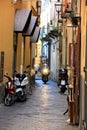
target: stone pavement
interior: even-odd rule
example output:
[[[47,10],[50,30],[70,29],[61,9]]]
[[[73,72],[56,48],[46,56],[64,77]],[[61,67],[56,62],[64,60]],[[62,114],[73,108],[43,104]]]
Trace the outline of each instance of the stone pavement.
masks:
[[[59,93],[60,89],[58,88],[56,83],[52,81],[48,81],[46,85],[45,86],[41,80],[37,80],[36,82],[41,88],[42,86],[43,92],[45,88],[46,90],[48,102],[47,106],[48,108],[51,104],[51,108],[49,108],[50,110],[50,114],[48,109],[48,114],[49,118],[51,118],[53,122],[52,125],[50,125],[51,127],[48,129],[45,130],[52,130],[50,129],[59,130],[78,130],[78,126],[69,125],[67,122],[68,117],[68,113],[65,115],[62,114],[66,111],[67,107],[67,102],[66,100],[67,96],[63,94],[61,94]],[[53,124],[55,127],[52,126]]]
[[[19,103],[21,102],[17,102],[10,107],[7,107],[2,104],[0,106],[0,130],[78,130],[78,127],[76,126],[72,126],[67,124],[68,114],[64,115],[63,114],[67,108],[66,95],[60,95],[62,94],[58,93],[59,89],[56,84],[57,83],[51,82],[53,81],[48,81],[47,84],[44,85],[42,81],[43,80],[36,80],[36,85],[37,86],[33,87],[33,94],[28,96],[28,100],[25,102]]]

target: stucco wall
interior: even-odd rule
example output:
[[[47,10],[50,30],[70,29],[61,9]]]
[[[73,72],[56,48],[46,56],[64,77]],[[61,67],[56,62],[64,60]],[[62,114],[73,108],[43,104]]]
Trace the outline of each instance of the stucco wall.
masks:
[[[12,68],[13,58],[12,60],[13,54],[13,32],[14,16],[14,6],[11,2],[13,1],[10,0],[4,0],[0,1],[0,51],[4,51],[5,55],[4,56],[4,72],[8,72],[11,76],[12,72]]]
[[[53,44],[55,43],[51,44],[51,52],[50,59],[51,57],[50,62],[50,72],[51,70],[50,75],[50,79],[55,80],[53,81],[58,81],[58,77],[59,65],[59,56],[58,55],[59,51],[57,51],[57,44]]]
[[[0,1],[0,18],[1,16],[0,23],[0,51],[4,51],[5,56],[4,57],[4,72],[8,72],[10,76],[11,74],[12,76],[13,58],[13,41],[14,25],[14,14],[16,9],[30,9],[32,4],[33,4],[34,8],[36,5],[36,1],[32,1],[34,2],[30,1],[20,2],[18,4],[18,2],[14,4],[12,1],[13,0],[2,0],[4,1]],[[22,38],[20,34],[18,36],[18,40],[17,47],[18,45],[17,52],[17,69],[19,69],[19,67],[21,60],[20,62],[21,56],[21,42],[22,42],[21,38]],[[30,61],[29,56],[30,58],[29,42],[29,38],[26,38],[27,53],[25,53],[25,65],[27,65]],[[26,55],[28,57],[28,61],[26,57]]]

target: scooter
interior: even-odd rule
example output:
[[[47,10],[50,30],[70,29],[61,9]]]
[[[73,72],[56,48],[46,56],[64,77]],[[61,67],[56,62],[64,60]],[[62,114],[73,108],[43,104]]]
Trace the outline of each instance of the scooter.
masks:
[[[59,69],[59,78],[58,85],[60,88],[60,92],[63,93],[67,90],[68,81],[68,77],[67,70],[68,69],[63,68]]]
[[[6,74],[3,76],[6,77],[8,80],[5,85],[5,90],[4,99],[4,103],[6,106],[10,106],[14,103],[14,99],[15,91],[13,78],[11,77]]]
[[[24,74],[18,73],[16,73],[14,77],[14,84],[16,89],[15,92],[17,96],[17,100],[21,101],[25,101],[27,98],[27,92],[26,87],[28,83],[28,76],[27,78],[26,74],[22,73]]]
[[[44,83],[45,85],[46,83],[47,81],[48,83],[48,77],[50,73],[49,68],[48,69],[47,64],[44,64],[44,67],[42,69],[42,80]]]

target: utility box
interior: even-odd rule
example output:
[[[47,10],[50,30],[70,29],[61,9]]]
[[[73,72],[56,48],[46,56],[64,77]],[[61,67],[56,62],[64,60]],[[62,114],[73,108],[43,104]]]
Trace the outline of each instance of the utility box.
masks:
[[[4,64],[4,52],[2,50],[0,53],[0,82],[4,81],[3,80],[3,76]]]

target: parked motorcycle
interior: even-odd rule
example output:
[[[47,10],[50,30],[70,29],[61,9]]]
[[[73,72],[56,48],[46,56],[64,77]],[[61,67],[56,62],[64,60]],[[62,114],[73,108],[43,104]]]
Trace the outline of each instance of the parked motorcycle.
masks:
[[[50,73],[50,71],[47,65],[48,64],[44,64],[44,65],[42,69],[42,80],[44,83],[45,85],[48,80],[48,77]]]
[[[59,79],[58,86],[59,86],[61,91],[59,92],[64,93],[67,89],[68,82],[68,78],[67,69],[63,68],[62,68],[60,69],[59,70]]]
[[[28,83],[28,77],[23,73],[24,74],[18,73],[16,73],[14,77],[14,83],[16,90],[15,88],[16,97],[17,95],[17,100],[21,101],[25,101],[27,97],[27,93],[26,86]]]
[[[4,100],[4,104],[7,106],[11,106],[14,102],[14,97],[15,91],[13,78],[9,76],[6,74],[3,76],[6,77],[8,80],[5,85],[5,89]]]

